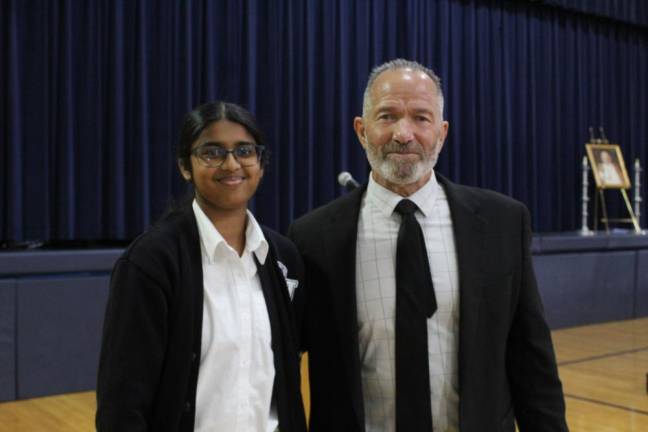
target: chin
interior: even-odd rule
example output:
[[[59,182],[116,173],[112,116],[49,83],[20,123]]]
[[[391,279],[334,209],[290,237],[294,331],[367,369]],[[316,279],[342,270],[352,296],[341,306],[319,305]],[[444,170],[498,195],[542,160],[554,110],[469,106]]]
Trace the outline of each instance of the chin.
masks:
[[[202,199],[209,208],[215,211],[222,211],[227,212],[239,210],[247,209],[248,201],[247,197],[236,197],[230,196],[226,198],[222,197],[215,197],[211,198],[209,197],[203,196]]]
[[[229,200],[222,200],[218,203],[220,208],[231,211],[238,210],[247,209],[249,199],[233,199]]]
[[[426,176],[430,174],[436,164],[438,157],[438,153],[432,155],[426,160],[420,160],[416,162],[397,162],[386,158],[382,158],[370,151],[366,151],[371,168],[387,181],[393,184],[402,185],[406,185],[416,183]]]
[[[426,166],[427,164],[418,163],[414,164],[396,164],[385,162],[375,170],[384,178],[391,183],[401,185],[406,185],[418,182],[432,171],[432,167]]]

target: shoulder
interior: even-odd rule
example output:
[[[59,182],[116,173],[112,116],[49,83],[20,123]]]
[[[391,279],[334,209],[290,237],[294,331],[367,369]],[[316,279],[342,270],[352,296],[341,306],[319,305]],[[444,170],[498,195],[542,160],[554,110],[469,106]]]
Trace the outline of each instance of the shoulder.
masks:
[[[165,216],[136,238],[129,246],[119,260],[126,261],[148,274],[155,274],[165,270],[169,270],[177,266],[179,255],[192,245],[199,248],[199,238],[192,210],[188,207],[173,212]]]
[[[303,271],[303,266],[301,257],[294,243],[287,237],[265,226],[261,226],[265,237],[269,244],[270,248],[270,258],[282,263],[288,271],[289,276],[301,279]]]
[[[473,205],[477,205],[484,208],[505,211],[519,211],[527,207],[521,202],[499,192],[493,190],[470,186],[463,185],[452,182],[439,175],[439,182],[442,186],[450,202],[456,201]]]
[[[520,225],[530,226],[530,218],[528,208],[521,202],[503,194],[492,190],[469,186],[461,185],[451,182],[440,176],[439,182],[442,186],[446,194],[453,219],[460,219],[463,223],[469,218],[475,217],[484,222],[490,231],[501,232],[513,232],[518,231]]]
[[[366,189],[365,185],[337,198],[324,205],[314,209],[298,218],[291,224],[288,234],[291,239],[296,237],[308,236],[318,232],[323,223],[327,223],[336,219],[341,219],[346,222],[351,221],[356,222],[360,208],[362,198]]]
[[[267,227],[268,226],[261,225],[262,230],[265,237],[269,244],[279,253],[297,253],[296,247],[292,241],[287,237]]]
[[[478,203],[483,206],[501,210],[519,210],[526,207],[522,202],[496,191],[482,188],[460,185],[453,185],[457,188],[454,190],[455,196],[461,199],[470,199]]]

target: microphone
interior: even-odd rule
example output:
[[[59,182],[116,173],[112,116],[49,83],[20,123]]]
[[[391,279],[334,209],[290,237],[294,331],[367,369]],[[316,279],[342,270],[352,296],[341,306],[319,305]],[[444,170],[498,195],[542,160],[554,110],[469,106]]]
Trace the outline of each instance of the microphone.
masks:
[[[337,180],[339,185],[343,187],[349,191],[351,191],[359,187],[360,185],[353,177],[348,171],[343,171],[338,174]]]

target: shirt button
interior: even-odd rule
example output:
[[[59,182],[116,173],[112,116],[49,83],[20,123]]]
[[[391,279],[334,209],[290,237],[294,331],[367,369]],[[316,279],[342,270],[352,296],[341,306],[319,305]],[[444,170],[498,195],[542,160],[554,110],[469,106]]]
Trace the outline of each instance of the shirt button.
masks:
[[[192,352],[192,357],[191,355],[192,362],[195,362],[197,358],[197,354],[194,352]]]
[[[185,412],[187,412],[191,411],[192,406],[190,402],[186,401],[188,402],[185,402],[185,404],[184,408]]]

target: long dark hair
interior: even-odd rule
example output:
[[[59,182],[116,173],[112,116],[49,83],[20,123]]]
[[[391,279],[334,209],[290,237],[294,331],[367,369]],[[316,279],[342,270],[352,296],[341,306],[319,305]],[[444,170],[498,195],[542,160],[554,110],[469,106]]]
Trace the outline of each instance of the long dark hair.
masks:
[[[219,101],[212,101],[199,106],[185,115],[180,132],[180,137],[176,152],[178,160],[186,170],[191,172],[191,168],[190,157],[193,143],[198,139],[203,130],[213,123],[222,120],[227,120],[241,125],[253,138],[257,145],[266,145],[261,131],[253,115],[241,106],[231,103]],[[261,166],[263,167],[268,163],[269,153],[267,150],[262,153]]]

